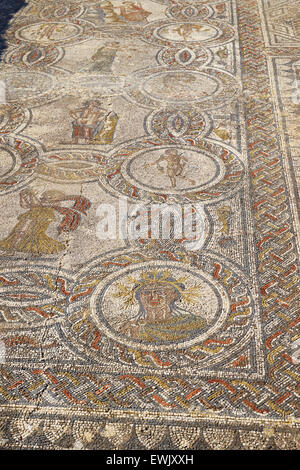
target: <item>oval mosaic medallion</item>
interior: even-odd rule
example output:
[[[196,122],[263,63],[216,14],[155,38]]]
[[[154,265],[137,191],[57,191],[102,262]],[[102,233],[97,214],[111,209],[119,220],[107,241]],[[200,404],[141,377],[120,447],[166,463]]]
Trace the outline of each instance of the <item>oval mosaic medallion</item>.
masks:
[[[225,24],[219,21],[203,19],[196,21],[191,18],[187,18],[183,21],[157,21],[145,26],[143,30],[142,40],[158,46],[164,46],[177,45],[181,43],[185,46],[189,44],[196,44],[200,46],[208,46],[210,47],[227,43],[233,39],[235,35],[234,31],[231,26]]]
[[[117,195],[123,195],[135,200],[158,202],[176,202],[181,203],[201,201],[213,201],[237,189],[243,179],[244,171],[244,166],[238,157],[219,145],[204,141],[195,141],[194,146],[188,142],[184,145],[163,145],[161,141],[152,138],[151,142],[147,140],[123,146],[113,154],[103,158],[103,171],[98,182],[107,190]]]
[[[202,68],[199,70],[185,68],[163,67],[163,66],[136,71],[125,80],[125,91],[130,99],[141,106],[150,108],[173,104],[201,104],[202,110],[204,110],[221,107],[236,96],[239,90],[237,80],[231,75],[213,68]]]

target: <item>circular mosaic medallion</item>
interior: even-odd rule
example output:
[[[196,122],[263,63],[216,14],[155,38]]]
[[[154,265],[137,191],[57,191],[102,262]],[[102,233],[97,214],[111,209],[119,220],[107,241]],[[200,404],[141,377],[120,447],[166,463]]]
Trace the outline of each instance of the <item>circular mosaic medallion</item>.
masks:
[[[207,97],[205,96],[215,94],[218,88],[218,83],[212,78],[204,74],[200,74],[181,72],[176,72],[175,76],[168,72],[162,73],[149,77],[145,80],[143,89],[148,94],[158,100],[167,101],[185,101],[190,100],[197,101],[201,101]]]
[[[107,166],[99,182],[109,191],[129,197],[135,200],[171,202],[198,201],[208,201],[218,199],[239,187],[244,175],[244,166],[237,156],[220,146],[206,141],[195,141],[194,146],[188,143],[174,146],[164,145],[159,141],[152,139],[150,143],[146,140],[120,148],[115,154],[103,159]]]
[[[213,365],[235,351],[248,338],[253,316],[253,302],[242,275],[234,271],[230,266],[204,255],[194,255],[194,264],[190,264],[174,256],[171,261],[168,253],[156,253],[155,258],[149,254],[146,261],[142,252],[128,250],[121,252],[112,253],[100,262],[96,260],[81,273],[70,295],[66,322],[61,325],[62,331],[68,341],[77,349],[105,365],[109,364],[117,372],[120,363],[125,364],[161,368],[163,363],[168,367],[189,364],[191,355],[203,366]],[[142,353],[155,353],[155,360],[150,364],[139,359]]]
[[[200,103],[203,110],[224,106],[225,103],[233,99],[238,94],[238,85],[236,79],[228,73],[222,72],[213,68],[202,68],[201,70],[187,69],[176,69],[168,67],[157,67],[148,69],[137,71],[126,79],[124,88],[129,98],[134,101],[145,107],[156,107],[165,104],[177,104]]]
[[[182,149],[166,147],[162,148],[147,150],[137,155],[122,164],[121,172],[125,178],[129,176],[129,181],[133,184],[142,189],[158,192],[164,191],[165,194],[181,193],[185,191],[199,190],[210,186],[212,182],[217,183],[224,175],[225,170],[213,156],[197,151],[190,149],[186,152]],[[173,171],[175,165],[179,167]]]
[[[29,182],[34,175],[38,162],[38,152],[33,145],[21,139],[3,135],[0,138],[0,195],[14,191],[18,189]]]
[[[192,44],[200,46],[208,46],[210,47],[224,44],[234,39],[235,33],[233,29],[228,25],[219,21],[202,19],[198,21],[161,21],[153,22],[145,26],[143,30],[142,39],[158,46],[166,46],[182,44],[182,47]]]
[[[229,302],[225,290],[209,276],[203,272],[165,262],[161,264],[154,261],[144,266],[128,268],[106,278],[97,287],[91,298],[91,315],[94,322],[106,335],[113,339],[134,347],[137,342],[153,349],[161,347],[165,348],[178,349],[189,346],[200,341],[223,323],[228,313]]]
[[[57,22],[54,21],[33,23],[28,23],[28,20],[24,20],[20,23],[16,23],[7,31],[7,38],[9,42],[18,44],[25,42],[36,44],[40,46],[55,45],[67,45],[79,43],[93,36],[94,28],[93,24],[77,18],[76,22],[65,21]]]
[[[81,35],[82,31],[80,27],[77,25],[65,23],[56,23],[53,22],[49,23],[40,23],[26,26],[17,31],[16,37],[22,40],[30,42],[37,42],[41,44],[58,43],[66,41],[68,42],[76,37]]]

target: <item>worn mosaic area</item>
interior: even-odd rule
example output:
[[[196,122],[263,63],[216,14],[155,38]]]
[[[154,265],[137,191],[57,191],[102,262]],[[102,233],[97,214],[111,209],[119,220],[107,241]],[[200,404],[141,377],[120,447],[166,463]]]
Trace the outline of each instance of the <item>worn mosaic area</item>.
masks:
[[[0,262],[0,444],[2,448],[59,449],[299,449],[299,365],[300,361],[298,255],[299,242],[298,189],[300,182],[299,148],[300,64],[300,0],[65,0],[61,1],[31,0],[15,15],[6,34],[7,47],[0,64],[0,78],[5,97],[0,106]],[[203,204],[203,233],[197,249],[189,250],[187,234],[180,239],[121,238],[100,240],[97,234],[100,204],[118,205],[119,197],[138,204]]]

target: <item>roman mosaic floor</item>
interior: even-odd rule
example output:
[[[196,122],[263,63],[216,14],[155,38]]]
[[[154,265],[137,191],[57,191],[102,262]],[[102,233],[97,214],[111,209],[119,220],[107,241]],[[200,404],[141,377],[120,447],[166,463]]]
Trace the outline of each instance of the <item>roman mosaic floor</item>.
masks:
[[[30,0],[12,18],[5,35],[6,45],[0,64],[0,445],[4,449],[299,449],[299,378],[300,348],[298,187],[300,183],[300,0]]]

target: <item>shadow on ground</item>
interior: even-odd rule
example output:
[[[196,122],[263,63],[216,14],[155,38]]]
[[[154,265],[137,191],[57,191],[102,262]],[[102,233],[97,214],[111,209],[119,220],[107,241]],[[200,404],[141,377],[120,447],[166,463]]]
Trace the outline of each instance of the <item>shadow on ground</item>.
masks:
[[[0,0],[0,59],[7,46],[6,42],[4,38],[5,33],[9,26],[9,22],[18,11],[28,3],[24,0]]]

